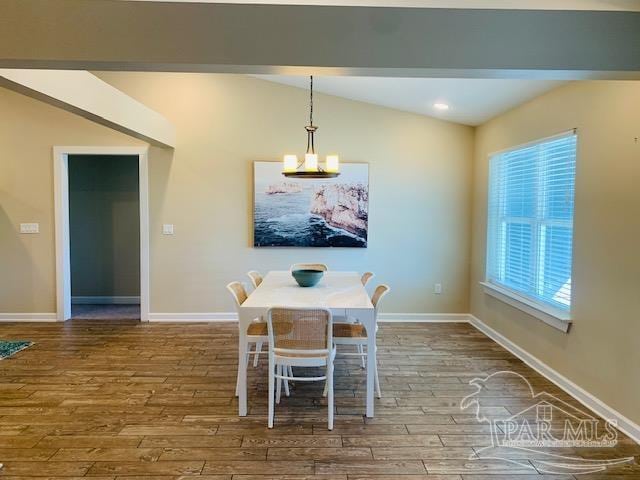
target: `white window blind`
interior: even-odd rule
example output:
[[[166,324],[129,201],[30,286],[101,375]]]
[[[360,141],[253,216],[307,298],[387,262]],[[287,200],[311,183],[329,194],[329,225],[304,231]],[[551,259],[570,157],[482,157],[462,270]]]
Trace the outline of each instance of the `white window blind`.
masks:
[[[571,305],[571,277],[576,151],[576,134],[572,133],[543,140],[491,156],[488,214],[487,281],[517,293],[537,302],[568,311]]]

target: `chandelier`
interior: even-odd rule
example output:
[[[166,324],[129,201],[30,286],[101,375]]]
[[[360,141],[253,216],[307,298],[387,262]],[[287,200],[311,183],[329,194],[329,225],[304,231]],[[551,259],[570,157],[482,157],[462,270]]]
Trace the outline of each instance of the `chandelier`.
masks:
[[[310,106],[309,125],[305,126],[307,133],[307,150],[303,161],[299,162],[297,155],[293,154],[284,155],[282,174],[286,177],[305,178],[309,179],[326,178],[333,178],[339,176],[339,159],[338,155],[327,155],[324,169],[320,167],[318,160],[318,156],[315,151],[314,140],[314,135],[318,128],[313,123],[313,76],[310,76]]]

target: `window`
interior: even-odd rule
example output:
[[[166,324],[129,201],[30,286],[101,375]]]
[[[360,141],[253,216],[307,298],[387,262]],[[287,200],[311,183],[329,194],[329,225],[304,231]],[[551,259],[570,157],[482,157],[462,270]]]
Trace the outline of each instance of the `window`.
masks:
[[[571,275],[576,154],[576,135],[572,133],[543,140],[491,156],[488,216],[487,282],[524,297],[537,305],[548,306],[568,312],[571,306]]]

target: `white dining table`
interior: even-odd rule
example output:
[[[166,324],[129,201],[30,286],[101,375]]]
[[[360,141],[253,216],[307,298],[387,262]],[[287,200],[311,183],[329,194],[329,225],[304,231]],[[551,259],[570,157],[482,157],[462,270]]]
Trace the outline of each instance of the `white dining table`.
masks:
[[[327,271],[316,286],[303,288],[298,285],[289,271],[270,271],[265,277],[259,287],[254,290],[239,308],[239,385],[238,392],[240,416],[247,416],[247,369],[243,368],[247,345],[247,329],[250,323],[257,318],[266,321],[268,309],[274,306],[295,307],[321,307],[329,309],[333,316],[350,316],[358,319],[363,325],[367,333],[366,417],[374,417],[374,376],[376,361],[376,318],[374,308],[357,272],[339,271]]]

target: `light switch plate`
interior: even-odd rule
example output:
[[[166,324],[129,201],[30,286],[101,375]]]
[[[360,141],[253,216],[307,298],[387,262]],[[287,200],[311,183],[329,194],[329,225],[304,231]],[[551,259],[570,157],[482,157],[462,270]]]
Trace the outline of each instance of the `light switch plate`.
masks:
[[[162,229],[162,233],[165,235],[173,235],[174,233],[174,225],[172,224],[163,224]]]
[[[436,283],[435,285],[434,283],[434,294],[438,294],[438,295],[442,293],[442,286],[440,283]]]
[[[39,224],[37,223],[21,223],[20,226],[20,233],[25,234],[35,234],[39,233]]]

